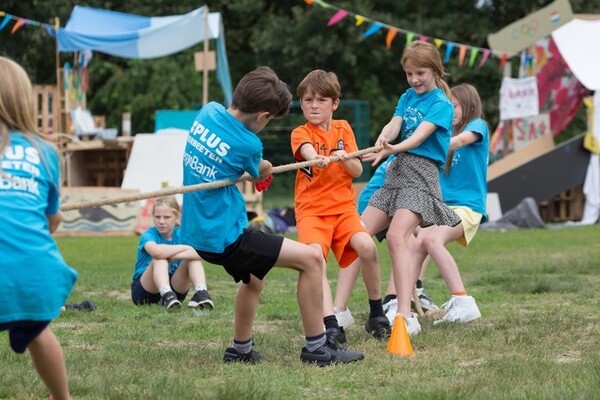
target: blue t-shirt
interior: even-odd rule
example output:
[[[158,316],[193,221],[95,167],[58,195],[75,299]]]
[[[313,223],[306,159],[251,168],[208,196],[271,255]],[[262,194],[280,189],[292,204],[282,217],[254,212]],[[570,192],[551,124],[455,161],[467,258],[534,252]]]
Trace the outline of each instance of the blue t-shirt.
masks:
[[[138,245],[137,250],[136,263],[133,276],[133,281],[139,278],[144,272],[152,261],[152,256],[145,250],[144,246],[149,242],[154,242],[157,244],[173,245],[181,243],[180,234],[180,227],[173,228],[172,237],[170,240],[164,238],[154,226],[147,229],[141,236]],[[169,275],[172,275],[180,265],[181,260],[176,260],[169,263]]]
[[[441,89],[437,88],[423,94],[416,94],[413,88],[409,88],[399,99],[394,115],[402,118],[401,135],[400,140],[402,141],[412,136],[415,131],[422,121],[426,121],[435,125],[436,129],[417,147],[406,152],[433,160],[440,168],[445,164],[450,142],[454,112],[454,108],[452,103]]]
[[[33,144],[18,132],[10,132],[8,145],[1,157],[1,169],[5,176],[0,175],[0,286],[3,299],[0,303],[0,323],[26,320],[39,321],[49,321],[57,317],[70,294],[77,278],[77,273],[66,264],[49,230],[47,215],[56,215],[59,211],[59,192],[60,180],[58,155],[55,149],[47,143],[39,139],[33,139]]]
[[[375,192],[383,185],[389,164],[397,157],[395,154],[391,155],[378,167],[373,175],[361,192],[359,197],[358,204],[358,213],[362,214],[364,210],[368,205],[370,199]]]
[[[448,175],[445,171],[440,174],[440,182],[444,201],[451,206],[466,206],[483,215],[481,223],[487,221],[486,209],[487,189],[487,167],[489,159],[489,131],[487,123],[479,117],[467,123],[464,131],[469,131],[478,135],[479,139],[470,145],[459,148],[454,151],[451,168]]]
[[[247,172],[254,178],[259,178],[259,165],[262,158],[262,144],[259,138],[220,104],[212,102],[201,108],[189,132],[183,158],[183,182],[186,186],[225,180],[235,181]],[[248,225],[245,199],[235,184],[220,188],[184,193],[182,215],[182,243],[187,244],[198,250],[216,253],[222,253],[227,246],[234,242]]]

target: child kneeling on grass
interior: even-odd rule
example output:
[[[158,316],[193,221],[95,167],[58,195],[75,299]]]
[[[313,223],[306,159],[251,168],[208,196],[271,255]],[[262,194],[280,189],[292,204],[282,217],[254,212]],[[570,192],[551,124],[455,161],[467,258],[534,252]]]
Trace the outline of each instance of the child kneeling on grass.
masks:
[[[180,215],[180,208],[176,198],[172,196],[157,199],[152,210],[154,226],[149,228],[141,235],[137,250],[137,259],[131,287],[132,299],[135,305],[161,303],[168,309],[179,308],[186,296],[191,283],[195,292],[188,304],[189,308],[208,309],[213,309],[214,305],[207,290],[205,274],[200,258],[191,247],[181,244],[179,223]]]
[[[364,358],[362,353],[338,347],[337,342],[327,340],[323,324],[322,255],[320,251],[307,245],[276,235],[248,229],[245,199],[235,184],[214,189],[185,193],[182,221],[182,242],[193,247],[204,261],[223,266],[236,282],[243,282],[237,293],[235,304],[234,336],[232,346],[225,350],[223,362],[238,362],[257,363],[262,356],[252,348],[252,327],[266,275],[275,265],[299,271],[297,294],[305,335],[305,344],[300,353],[301,362],[322,365],[353,362]],[[183,181],[185,186],[218,181],[236,181],[246,172],[254,179],[258,189],[265,189],[271,179],[272,164],[262,158],[263,145],[256,133],[263,129],[271,119],[282,117],[289,112],[292,96],[286,84],[268,67],[260,67],[244,75],[234,91],[232,105],[226,109],[215,101],[203,106],[189,131],[183,159]]]

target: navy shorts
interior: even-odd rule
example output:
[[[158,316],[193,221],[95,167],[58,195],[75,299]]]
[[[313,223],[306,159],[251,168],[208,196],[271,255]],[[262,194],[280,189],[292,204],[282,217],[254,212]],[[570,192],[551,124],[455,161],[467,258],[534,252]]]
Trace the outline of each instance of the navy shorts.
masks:
[[[151,293],[146,291],[143,287],[140,281],[141,277],[133,281],[131,285],[131,294],[132,300],[135,305],[150,304],[156,304],[160,302],[161,297],[160,293]],[[189,292],[181,293],[174,291],[179,301],[182,302],[185,298]]]
[[[197,252],[203,260],[215,264],[222,265],[230,276],[237,282],[241,281],[247,285],[250,281],[251,274],[262,280],[275,264],[279,256],[284,238],[280,236],[253,230],[245,230],[238,238],[235,242],[226,247],[224,253],[214,253],[197,250]]]
[[[24,353],[31,341],[32,341],[49,325],[50,321],[14,321],[16,322],[0,323],[0,331],[8,330],[10,345],[14,352],[19,353]]]

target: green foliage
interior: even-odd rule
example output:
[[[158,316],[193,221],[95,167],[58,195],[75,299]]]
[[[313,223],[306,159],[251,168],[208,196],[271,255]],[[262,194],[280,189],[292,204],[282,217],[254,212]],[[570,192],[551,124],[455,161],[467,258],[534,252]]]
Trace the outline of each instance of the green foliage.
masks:
[[[375,136],[389,119],[399,95],[408,88],[399,60],[406,41],[404,35],[399,34],[389,50],[384,46],[384,30],[366,39],[361,38],[367,24],[357,28],[349,17],[332,27],[325,27],[333,12],[317,5],[309,6],[300,0],[267,1],[263,0],[206,1],[212,11],[219,11],[223,17],[229,62],[234,85],[245,72],[259,65],[271,65],[294,91],[297,84],[310,69],[319,68],[335,71],[340,78],[344,97],[370,101],[372,111],[371,136]],[[88,95],[89,106],[95,114],[105,114],[110,126],[120,126],[121,113],[131,111],[133,132],[153,131],[154,113],[157,109],[196,109],[201,102],[202,84],[201,74],[193,68],[193,52],[202,50],[199,45],[179,54],[157,59],[130,61],[96,53],[90,67],[91,85]],[[488,48],[487,35],[548,4],[550,0],[523,2],[450,0],[443,2],[429,0],[410,2],[359,0],[355,1],[331,1],[334,5],[397,27],[450,41]],[[55,83],[55,44],[43,29],[23,27],[13,36],[5,29],[0,34],[0,52],[16,59],[26,67],[36,83]],[[458,66],[456,53],[447,66],[450,85],[468,81],[477,87],[483,100],[487,118],[493,128],[498,121],[498,94],[501,78],[496,59],[492,59],[481,69]],[[125,2],[90,0],[84,5],[152,16],[183,14],[201,5],[194,1],[156,0],[150,3],[143,0],[132,0]],[[35,8],[30,2],[7,0],[0,7],[7,12],[41,22],[52,23],[55,15],[65,25],[74,3],[70,0],[35,1]],[[570,0],[574,13],[599,13],[599,3],[583,0]],[[215,75],[210,73],[209,98],[221,102],[223,97]],[[567,128],[566,135],[580,133],[586,122],[581,112],[576,122]],[[60,64],[71,60],[70,54],[60,54]]]

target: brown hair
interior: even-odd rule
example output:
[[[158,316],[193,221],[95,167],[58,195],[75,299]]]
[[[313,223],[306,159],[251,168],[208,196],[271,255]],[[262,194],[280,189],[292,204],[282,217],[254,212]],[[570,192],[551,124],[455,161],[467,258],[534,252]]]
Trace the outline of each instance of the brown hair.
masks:
[[[451,91],[453,98],[460,106],[462,110],[462,114],[461,118],[453,128],[453,136],[457,135],[464,131],[467,124],[471,121],[477,118],[484,118],[483,110],[480,97],[477,90],[473,85],[467,84],[460,84],[451,88]],[[448,152],[445,169],[446,173],[449,173],[452,163],[454,153],[454,149]]]
[[[419,68],[429,68],[433,70],[436,86],[443,90],[450,99],[452,95],[448,85],[444,79],[448,74],[444,68],[441,56],[437,48],[432,44],[428,42],[418,40],[410,43],[404,50],[401,59],[401,63],[403,67],[409,61]]]
[[[316,94],[334,99],[339,99],[341,95],[341,89],[339,81],[336,74],[332,72],[327,72],[318,68],[308,73],[300,83],[297,89],[297,93],[300,99],[306,94]]]
[[[261,66],[243,76],[234,90],[231,107],[245,113],[253,113],[267,111],[274,118],[281,118],[289,112],[292,100],[292,96],[286,84],[280,80],[273,70],[265,66]]]

